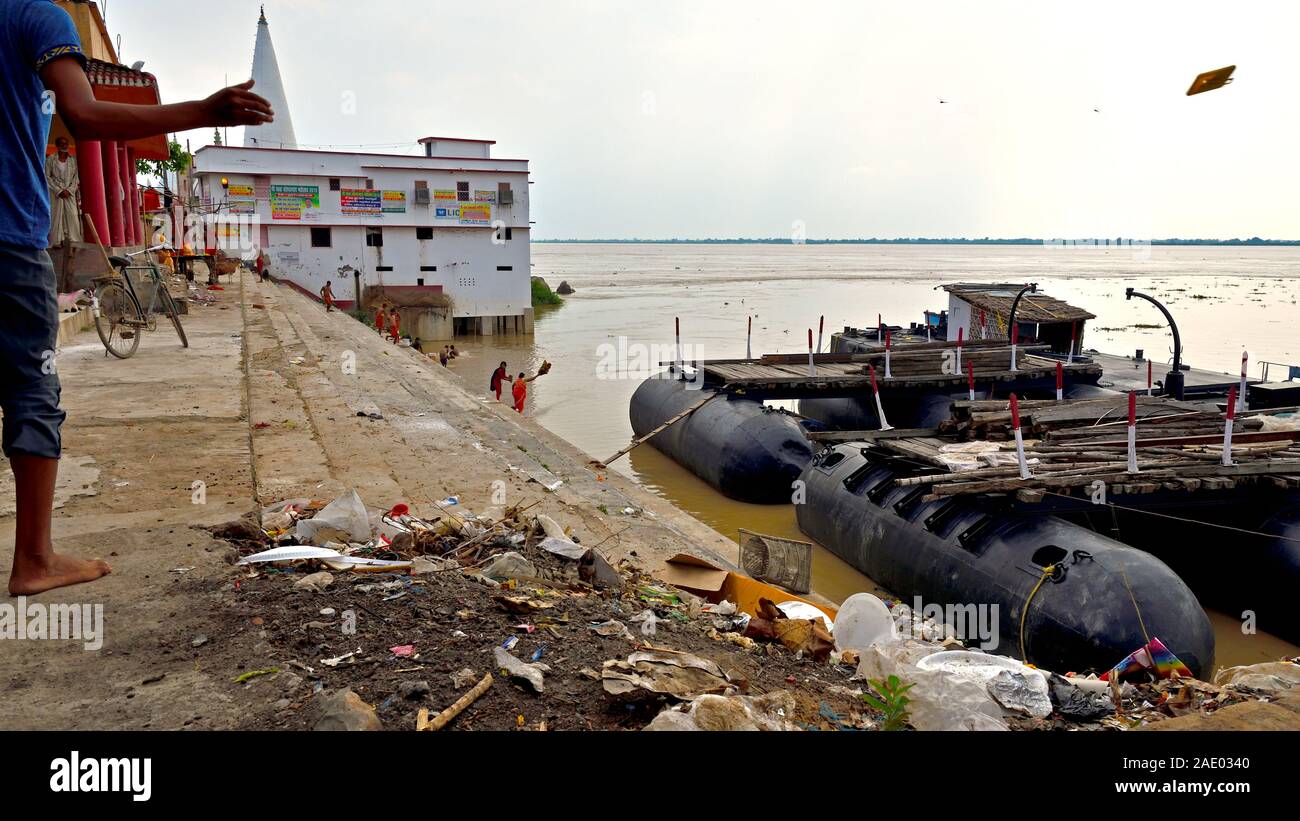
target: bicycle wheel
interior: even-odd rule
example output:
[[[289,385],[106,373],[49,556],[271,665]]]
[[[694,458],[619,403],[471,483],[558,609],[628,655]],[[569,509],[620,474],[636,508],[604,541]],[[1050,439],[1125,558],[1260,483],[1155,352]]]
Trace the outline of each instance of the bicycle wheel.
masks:
[[[119,281],[113,280],[100,284],[95,292],[96,306],[95,323],[97,332],[108,353],[120,359],[130,358],[138,349],[140,332],[146,323],[137,300]]]
[[[158,282],[159,292],[162,296],[163,305],[175,328],[184,348],[189,348],[188,340],[179,317],[179,312],[174,300],[160,278],[156,282]]]

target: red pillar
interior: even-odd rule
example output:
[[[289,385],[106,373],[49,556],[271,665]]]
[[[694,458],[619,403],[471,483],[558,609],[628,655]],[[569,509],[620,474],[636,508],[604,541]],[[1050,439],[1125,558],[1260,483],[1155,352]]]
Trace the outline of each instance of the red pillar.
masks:
[[[126,245],[133,245],[138,244],[139,227],[134,217],[131,192],[131,182],[134,176],[128,166],[128,150],[125,144],[119,142],[117,151],[118,157],[119,178],[122,194],[123,232],[123,238]]]
[[[123,211],[122,206],[120,176],[120,166],[116,141],[101,141],[107,211],[109,227],[109,237],[104,239],[105,244],[115,247],[125,246]]]
[[[79,140],[76,147],[81,197],[82,214],[89,216],[102,243],[109,240],[109,225],[106,207],[103,162],[100,142],[95,140]],[[94,240],[83,224],[83,232],[87,243]]]
[[[134,228],[135,244],[147,244],[142,224],[141,201],[140,189],[137,178],[136,169],[136,157],[134,148],[127,147],[127,163],[132,220],[132,224]]]

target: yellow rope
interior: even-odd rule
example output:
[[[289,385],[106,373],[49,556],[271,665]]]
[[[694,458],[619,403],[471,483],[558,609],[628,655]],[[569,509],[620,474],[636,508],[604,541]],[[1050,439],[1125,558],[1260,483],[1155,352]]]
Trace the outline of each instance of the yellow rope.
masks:
[[[1029,663],[1026,650],[1025,633],[1025,628],[1029,606],[1037,594],[1043,584],[1055,571],[1055,565],[1051,565],[1044,568],[1042,574],[1030,594],[1022,608],[1019,633],[1020,647],[1022,659],[1025,663]]]

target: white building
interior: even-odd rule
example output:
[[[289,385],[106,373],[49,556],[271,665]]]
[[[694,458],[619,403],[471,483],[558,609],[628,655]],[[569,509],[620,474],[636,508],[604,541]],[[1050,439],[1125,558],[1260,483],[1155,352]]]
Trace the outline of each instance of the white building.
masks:
[[[388,302],[410,306],[448,303],[428,296],[439,293],[450,299],[442,317],[430,317],[421,339],[447,338],[452,335],[532,333],[529,231],[529,173],[527,160],[491,158],[491,141],[432,137],[423,139],[425,156],[221,146],[206,146],[195,153],[192,171],[204,209],[232,221],[230,227],[219,227],[221,245],[257,245],[266,251],[271,275],[315,297],[327,279],[333,280],[336,300],[345,308],[366,297],[367,288],[381,287]]]

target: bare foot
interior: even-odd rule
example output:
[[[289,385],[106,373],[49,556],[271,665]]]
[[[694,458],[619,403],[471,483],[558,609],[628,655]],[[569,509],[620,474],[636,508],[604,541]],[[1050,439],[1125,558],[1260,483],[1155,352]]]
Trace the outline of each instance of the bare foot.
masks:
[[[86,560],[52,553],[48,559],[37,564],[22,560],[20,553],[16,558],[8,587],[9,593],[14,596],[35,594],[58,588],[93,581],[111,573],[111,567],[107,562],[97,559]]]

